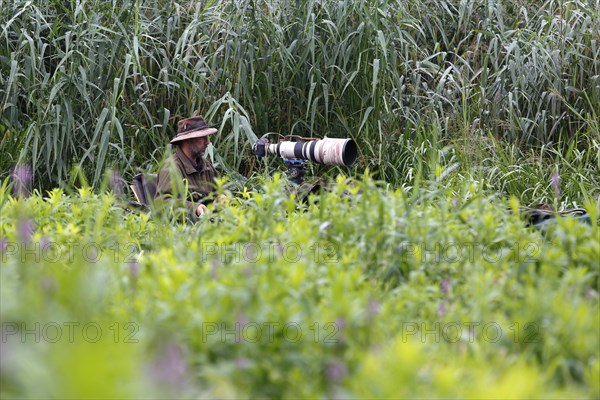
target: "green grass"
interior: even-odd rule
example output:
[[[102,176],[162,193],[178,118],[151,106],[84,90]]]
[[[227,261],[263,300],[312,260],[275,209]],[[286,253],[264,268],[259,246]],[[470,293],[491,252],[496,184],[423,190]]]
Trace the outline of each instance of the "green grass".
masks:
[[[593,226],[564,219],[543,235],[506,210],[518,207],[518,202],[504,203],[485,194],[475,180],[455,190],[439,184],[410,197],[402,190],[392,190],[368,178],[352,182],[340,178],[334,187],[298,209],[277,177],[260,185],[256,192],[239,193],[229,206],[219,209],[214,220],[186,226],[171,221],[166,214],[132,212],[111,194],[93,194],[88,187],[66,196],[61,190],[24,199],[10,198],[4,190],[0,199],[2,220],[1,319],[3,325],[1,389],[3,397],[117,398],[132,397],[395,397],[598,397],[599,339],[598,208],[590,203]],[[62,327],[62,336],[57,339],[56,326]],[[74,330],[71,344],[68,327]]]
[[[106,168],[119,168],[128,179],[137,171],[154,169],[178,119],[197,113],[204,114],[211,123],[220,128],[215,157],[223,169],[249,175],[257,171],[257,164],[249,153],[249,144],[265,132],[355,138],[361,150],[359,170],[367,168],[397,187],[405,183],[405,167],[414,161],[404,147],[408,140],[416,147],[434,145],[432,135],[444,146],[458,140],[473,142],[475,149],[485,149],[488,137],[494,137],[499,151],[515,146],[523,153],[549,146],[559,152],[575,141],[578,150],[596,151],[589,143],[598,143],[600,52],[597,42],[600,22],[598,1],[490,1],[460,2],[456,0],[406,2],[298,1],[259,1],[189,2],[129,0],[109,3],[101,0],[30,2],[5,1],[0,12],[0,79],[2,176],[18,161],[33,165],[38,187],[48,189],[64,183],[74,167],[81,167],[91,184],[98,185]],[[543,159],[554,160],[555,154],[541,152]],[[466,152],[462,170],[465,163],[472,163],[472,154]],[[587,177],[597,170],[581,173]]]
[[[359,2],[323,0],[286,1],[62,0],[38,1],[0,0],[0,334],[0,397],[5,398],[482,398],[600,398],[600,269],[600,126],[599,1],[441,0]],[[146,212],[127,204],[132,194],[116,195],[115,177],[155,170],[171,150],[167,144],[179,119],[199,113],[220,130],[207,154],[226,178],[219,187],[232,200],[195,224],[184,224],[180,205],[167,203]],[[353,138],[361,149],[355,169],[309,165],[307,175],[329,177],[333,187],[302,205],[287,193],[280,159],[256,160],[249,145],[266,132]],[[591,225],[564,218],[543,232],[527,227],[518,215],[519,206],[541,203],[556,210],[584,206],[591,216]],[[32,166],[34,194],[29,197],[10,196],[12,167],[19,164]],[[14,173],[27,181],[27,166]]]

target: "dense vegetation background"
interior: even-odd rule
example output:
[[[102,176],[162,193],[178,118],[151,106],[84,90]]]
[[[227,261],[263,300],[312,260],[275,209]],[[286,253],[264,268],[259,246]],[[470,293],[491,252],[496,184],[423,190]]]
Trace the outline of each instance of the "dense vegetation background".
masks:
[[[0,394],[1,398],[600,398],[600,135],[600,1],[455,0],[381,1],[314,0],[228,1],[117,0],[0,1]],[[229,203],[209,205],[210,212],[195,223],[183,223],[177,201],[148,209],[134,208],[117,175],[129,180],[138,171],[154,171],[170,150],[166,145],[179,118],[202,113],[219,131],[209,155],[228,178],[219,181],[218,193],[227,195]],[[256,161],[249,144],[266,132],[354,138],[361,153],[355,169],[311,167],[311,175],[329,175],[332,186],[300,203],[290,191],[280,160]],[[553,210],[578,205],[589,212],[587,224],[572,218],[551,219],[541,230],[526,225],[519,206],[546,202]],[[32,177],[36,192],[22,197]]]
[[[127,0],[121,1],[88,0],[6,1],[1,2],[0,75],[2,178],[17,161],[32,164],[37,185],[46,189],[64,184],[79,166],[93,185],[100,182],[107,167],[119,169],[128,180],[136,171],[156,169],[178,119],[200,113],[221,130],[214,155],[222,170],[247,176],[263,169],[249,153],[249,143],[268,131],[313,136],[352,137],[360,144],[361,156],[357,171],[367,169],[396,186],[414,184],[415,176],[435,177],[435,169],[451,167],[451,172],[485,177],[485,184],[531,201],[547,201],[553,195],[549,182],[553,173],[562,176],[566,200],[581,199],[582,190],[598,195],[599,158],[600,60],[598,1],[523,1],[519,0],[437,1],[218,1]]]

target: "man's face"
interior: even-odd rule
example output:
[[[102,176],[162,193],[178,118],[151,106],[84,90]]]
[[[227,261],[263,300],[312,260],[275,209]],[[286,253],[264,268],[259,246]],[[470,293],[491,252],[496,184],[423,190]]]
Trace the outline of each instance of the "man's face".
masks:
[[[205,151],[209,144],[210,140],[208,136],[197,138],[189,139],[189,146],[190,152],[195,159],[203,156]]]

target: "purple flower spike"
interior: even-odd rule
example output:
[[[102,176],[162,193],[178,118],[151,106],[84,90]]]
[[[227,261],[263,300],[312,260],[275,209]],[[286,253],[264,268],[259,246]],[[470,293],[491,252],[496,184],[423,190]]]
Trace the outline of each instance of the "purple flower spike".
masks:
[[[29,219],[20,219],[17,224],[17,236],[21,243],[30,243],[34,232],[34,226],[33,222]]]
[[[438,305],[437,314],[440,318],[446,315],[447,311],[446,306],[446,302],[444,301]]]
[[[369,316],[371,316],[371,317],[376,315],[379,313],[380,305],[378,302],[372,299],[368,301],[368,308],[367,306]]]
[[[50,239],[48,237],[44,236],[39,241],[41,251],[42,250],[46,250],[50,247],[51,243]]]
[[[331,363],[327,366],[325,371],[327,379],[331,382],[336,383],[340,382],[346,375],[347,371],[345,364],[339,361],[336,361]]]
[[[9,243],[8,242],[5,238],[0,238],[0,255],[3,255],[5,252],[7,248]]]
[[[131,278],[135,280],[138,278],[139,274],[140,265],[138,261],[136,260],[131,260],[128,262],[129,266],[129,270]]]
[[[245,369],[250,367],[250,363],[248,359],[243,357],[238,357],[235,361],[236,368],[241,369]]]
[[[27,165],[18,165],[14,168],[12,176],[14,184],[13,187],[13,195],[16,197],[25,197],[30,195],[32,190],[33,177],[33,173],[31,167]]]
[[[447,295],[449,291],[451,288],[451,284],[449,280],[448,279],[444,279],[441,283],[440,286],[441,290],[444,295]]]
[[[159,356],[150,367],[150,372],[153,378],[158,381],[174,387],[179,387],[185,385],[188,373],[186,359],[184,352],[180,347],[174,344],[170,344],[163,350]]]
[[[245,314],[244,313],[240,313],[242,314],[239,314],[236,322],[240,327],[244,327],[247,323],[248,325],[248,320]]]
[[[559,173],[557,172],[558,173],[554,173],[551,178],[551,185],[554,191],[555,197],[560,197],[561,193],[560,184],[560,178],[561,180]]]
[[[40,284],[44,291],[47,295],[51,295],[55,293],[58,287],[56,280],[50,277],[44,277],[40,279]]]
[[[346,326],[346,320],[343,318],[339,318],[334,322],[336,326],[339,330],[343,330]]]

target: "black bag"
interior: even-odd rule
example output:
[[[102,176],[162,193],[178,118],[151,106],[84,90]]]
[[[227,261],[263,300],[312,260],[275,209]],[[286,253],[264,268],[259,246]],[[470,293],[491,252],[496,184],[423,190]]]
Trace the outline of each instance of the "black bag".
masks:
[[[136,198],[137,202],[145,206],[150,206],[153,200],[156,195],[157,189],[156,185],[157,175],[155,174],[145,174],[141,173],[134,176],[132,183],[130,187]]]

